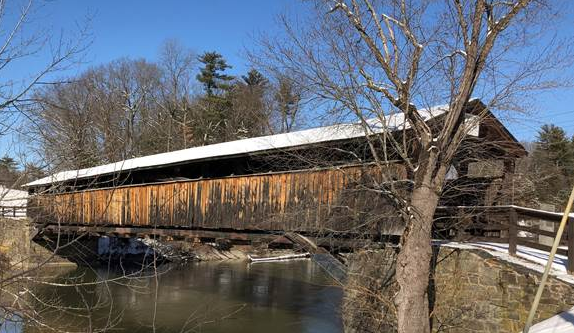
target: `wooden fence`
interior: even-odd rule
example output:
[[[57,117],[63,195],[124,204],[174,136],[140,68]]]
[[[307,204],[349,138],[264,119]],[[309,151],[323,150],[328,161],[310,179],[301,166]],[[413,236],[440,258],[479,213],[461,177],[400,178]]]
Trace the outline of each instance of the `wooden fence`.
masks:
[[[0,217],[5,218],[25,218],[27,215],[27,207],[25,206],[0,206]]]
[[[457,228],[451,221],[459,221],[458,229],[464,230],[464,234],[456,236],[461,240],[508,243],[510,255],[515,256],[519,245],[550,252],[552,242],[556,235],[563,214],[511,205],[503,206],[490,206],[470,207],[466,206],[450,207],[437,207],[437,228]],[[567,257],[566,269],[570,274],[574,274],[574,216],[570,216],[557,253]],[[441,219],[447,219],[451,222],[441,222]]]

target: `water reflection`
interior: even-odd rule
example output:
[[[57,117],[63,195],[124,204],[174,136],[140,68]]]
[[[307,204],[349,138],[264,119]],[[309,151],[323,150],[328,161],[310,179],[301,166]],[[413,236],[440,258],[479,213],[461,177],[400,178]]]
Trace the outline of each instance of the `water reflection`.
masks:
[[[101,271],[78,270],[60,279],[79,277],[83,283],[89,283],[78,287],[45,287],[40,290],[44,298],[56,297],[59,304],[65,307],[66,311],[54,309],[43,309],[44,319],[49,320],[51,325],[68,330],[83,330],[87,327],[122,329],[131,332],[149,332],[154,324],[157,332],[203,332],[208,333],[231,332],[264,332],[269,333],[296,332],[317,333],[342,332],[339,309],[342,293],[339,288],[331,286],[332,281],[311,261],[292,261],[294,262],[248,264],[237,262],[208,262],[173,268],[160,274],[157,279],[151,276],[141,276],[137,278],[114,280],[110,283],[88,284],[115,278],[119,274]],[[89,307],[90,311],[74,309]]]

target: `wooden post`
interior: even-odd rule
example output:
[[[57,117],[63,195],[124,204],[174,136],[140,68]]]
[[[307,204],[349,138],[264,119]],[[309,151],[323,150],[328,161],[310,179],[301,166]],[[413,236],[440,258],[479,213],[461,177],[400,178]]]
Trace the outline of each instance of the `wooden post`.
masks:
[[[552,246],[542,278],[530,310],[529,315],[527,319],[523,333],[528,333],[531,326],[533,322],[536,311],[542,296],[543,290],[547,280],[555,255],[560,244],[561,238],[565,229],[567,222],[569,219],[569,214],[574,203],[574,187],[573,187],[565,209],[561,219],[561,221]]]
[[[511,208],[509,212],[509,223],[508,234],[509,250],[508,250],[510,255],[514,256],[516,255],[517,245],[517,236],[518,238],[517,232],[518,234],[517,227],[517,213],[515,209]]]
[[[569,274],[574,274],[574,220],[573,218],[569,218],[567,224],[567,253],[568,255],[566,267]]]

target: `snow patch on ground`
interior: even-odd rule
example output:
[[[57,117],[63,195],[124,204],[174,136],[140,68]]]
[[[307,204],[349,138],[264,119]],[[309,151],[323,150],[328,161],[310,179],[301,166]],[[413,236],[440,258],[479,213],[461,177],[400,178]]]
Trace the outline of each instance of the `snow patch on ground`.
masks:
[[[534,325],[530,328],[529,333],[574,333],[574,307],[569,310],[561,313],[555,316]]]
[[[504,261],[522,266],[540,273],[543,273],[545,265],[548,259],[549,253],[544,251],[534,249],[523,246],[517,246],[517,256],[511,256],[508,252],[508,244],[499,243],[477,242],[467,242],[463,243],[455,242],[445,242],[437,241],[436,244],[447,247],[474,250],[483,250],[491,255]],[[574,276],[567,274],[566,269],[566,265],[567,257],[560,255],[556,255],[553,262],[550,274],[554,277],[564,282],[574,285]]]

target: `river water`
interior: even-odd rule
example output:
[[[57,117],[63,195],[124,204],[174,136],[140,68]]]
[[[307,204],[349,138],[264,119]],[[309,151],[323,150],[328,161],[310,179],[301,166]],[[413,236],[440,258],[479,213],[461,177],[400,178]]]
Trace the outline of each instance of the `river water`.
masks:
[[[73,282],[76,286],[45,286],[36,289],[42,302],[49,300],[50,304],[58,304],[57,308],[46,307],[38,304],[43,322],[53,327],[69,331],[105,330],[109,329],[127,332],[159,332],[191,332],[214,333],[224,332],[251,333],[263,332],[268,333],[296,332],[317,333],[333,333],[342,332],[340,309],[342,293],[316,264],[307,260],[283,262],[248,264],[244,262],[202,262],[175,267],[161,266],[157,275],[151,269],[144,272],[126,272],[80,269],[65,274],[52,281],[64,284]],[[26,328],[24,332],[38,332],[33,328]],[[130,274],[130,278],[120,277]]]

